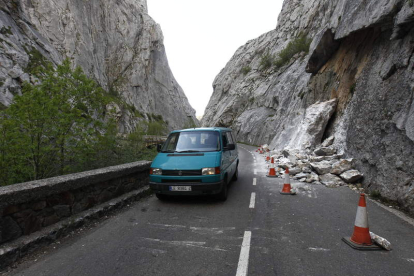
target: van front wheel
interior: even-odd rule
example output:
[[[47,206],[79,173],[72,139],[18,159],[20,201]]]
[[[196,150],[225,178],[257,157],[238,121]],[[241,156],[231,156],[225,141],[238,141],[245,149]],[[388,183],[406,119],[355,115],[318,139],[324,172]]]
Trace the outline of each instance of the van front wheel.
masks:
[[[161,200],[166,200],[168,196],[164,194],[157,193],[155,194],[158,199]]]
[[[217,199],[221,201],[226,201],[228,193],[228,191],[227,182],[225,178],[223,185],[223,186],[219,194],[217,194]]]
[[[237,181],[238,177],[238,167],[237,165],[236,170],[234,174],[232,179],[233,181]]]

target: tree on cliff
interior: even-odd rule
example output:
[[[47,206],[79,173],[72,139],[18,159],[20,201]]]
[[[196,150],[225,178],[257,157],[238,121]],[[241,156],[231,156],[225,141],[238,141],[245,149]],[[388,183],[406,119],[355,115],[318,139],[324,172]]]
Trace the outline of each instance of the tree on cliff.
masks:
[[[36,70],[36,76],[38,80],[38,84],[23,83],[22,95],[15,97],[13,104],[3,113],[1,127],[2,142],[0,146],[2,178],[2,182],[18,182],[28,180],[34,180],[69,172],[72,161],[81,162],[87,159],[105,129],[103,122],[104,110],[106,99],[102,90],[94,81],[86,77],[80,68],[71,69],[69,60],[67,59],[55,69],[50,63],[46,63],[42,70]]]
[[[85,75],[80,67],[71,70],[70,60],[66,59],[63,63],[55,68],[47,61],[40,62],[31,68],[30,73],[37,78],[37,84],[23,83],[22,95],[15,97],[13,103],[5,110],[0,112],[0,186],[44,178],[139,160],[143,158],[153,158],[155,151],[146,150],[142,139],[144,130],[138,125],[135,132],[128,135],[119,135],[117,127],[110,110],[106,108],[107,104],[113,101],[118,101],[107,94],[96,82]]]

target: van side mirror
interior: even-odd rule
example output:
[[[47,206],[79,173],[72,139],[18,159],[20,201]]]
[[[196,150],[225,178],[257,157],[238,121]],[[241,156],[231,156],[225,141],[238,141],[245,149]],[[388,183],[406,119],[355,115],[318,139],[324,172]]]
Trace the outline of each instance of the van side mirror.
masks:
[[[157,152],[160,152],[163,144],[157,144]]]
[[[235,150],[235,144],[228,144],[227,147],[223,148],[226,150]]]

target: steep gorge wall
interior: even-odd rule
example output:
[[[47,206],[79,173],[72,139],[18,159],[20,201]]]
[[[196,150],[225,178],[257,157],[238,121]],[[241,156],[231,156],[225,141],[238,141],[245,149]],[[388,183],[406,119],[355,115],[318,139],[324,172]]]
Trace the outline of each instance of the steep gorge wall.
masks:
[[[79,65],[88,75],[96,80],[106,90],[116,95],[129,105],[129,109],[118,109],[119,125],[122,132],[130,132],[138,120],[148,120],[151,115],[161,115],[171,129],[180,128],[192,120],[196,122],[195,111],[190,105],[183,91],[175,79],[169,67],[163,43],[163,36],[160,28],[148,14],[146,0],[96,1],[68,0],[49,1],[41,0],[24,0],[20,1],[0,0],[0,88],[0,102],[4,107],[10,104],[14,95],[19,94],[22,82],[32,80],[26,70],[34,56],[35,51],[56,64],[60,63],[64,58],[69,57],[75,65]]]
[[[308,1],[286,0],[275,30],[269,32],[239,48],[232,58],[216,78],[213,85],[214,91],[202,122],[205,126],[218,125],[231,126],[236,132],[240,141],[255,144],[269,143],[275,149],[291,148],[302,149],[314,149],[325,137],[335,135],[335,146],[347,156],[357,158],[357,168],[364,173],[364,185],[370,190],[379,190],[383,196],[399,202],[414,215],[414,82],[413,78],[414,58],[414,8],[410,1],[397,0],[391,1],[364,1],[344,0],[336,2],[318,0]],[[318,101],[323,102],[337,98],[336,108],[323,134],[321,141],[302,141],[301,125],[305,123],[307,108]],[[298,53],[285,65],[278,69],[274,67],[264,70],[259,67],[263,53],[277,54],[301,33],[305,33],[313,40],[308,53]],[[246,74],[240,70],[247,67],[252,69]]]

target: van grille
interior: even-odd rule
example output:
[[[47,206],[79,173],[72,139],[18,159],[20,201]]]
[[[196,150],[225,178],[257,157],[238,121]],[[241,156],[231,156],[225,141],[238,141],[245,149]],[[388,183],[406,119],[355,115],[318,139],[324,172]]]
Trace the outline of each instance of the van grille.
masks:
[[[189,179],[184,180],[174,179],[162,179],[162,183],[200,183],[203,181],[200,179],[193,179],[189,180]]]
[[[163,170],[162,173],[162,175],[171,176],[196,176],[201,175],[201,170]]]

